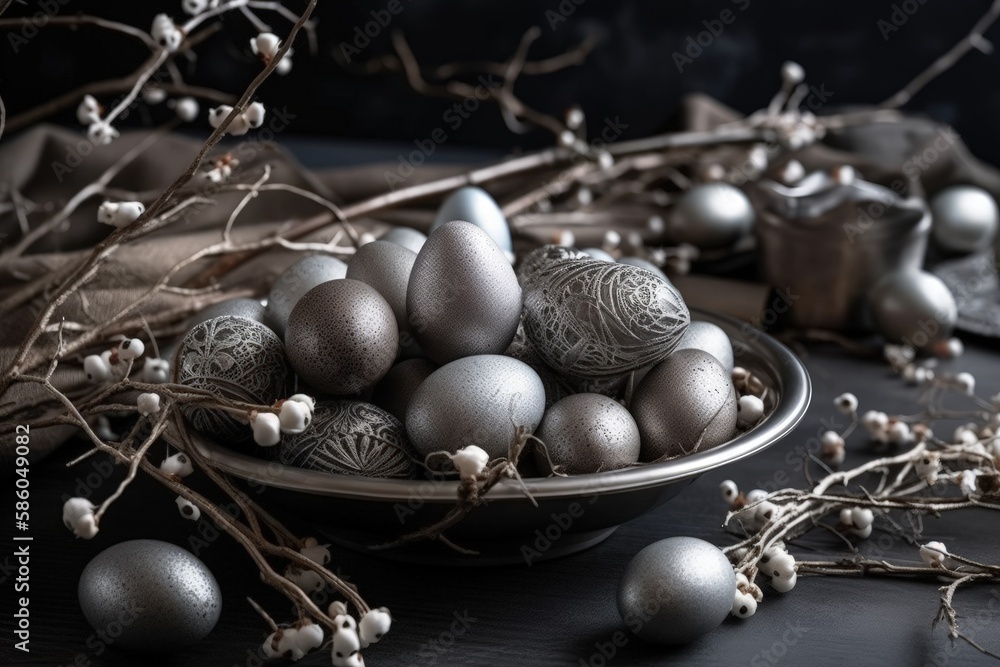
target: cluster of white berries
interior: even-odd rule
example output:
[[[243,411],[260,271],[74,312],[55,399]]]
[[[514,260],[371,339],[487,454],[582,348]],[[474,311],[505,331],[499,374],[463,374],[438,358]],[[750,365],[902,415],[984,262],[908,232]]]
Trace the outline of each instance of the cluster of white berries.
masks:
[[[454,467],[462,480],[468,480],[473,479],[482,474],[490,459],[489,454],[481,448],[475,445],[468,445],[458,450],[453,454],[448,455]]]
[[[873,441],[895,445],[904,445],[913,443],[916,439],[916,435],[906,422],[890,417],[885,413],[880,411],[867,411],[860,417],[860,423],[866,430]]]
[[[754,615],[757,609],[758,603],[763,600],[763,594],[761,590],[754,582],[750,582],[744,573],[736,573],[736,578],[737,582],[731,614],[739,618],[748,618]]]
[[[169,108],[173,109],[178,118],[185,122],[190,122],[196,119],[200,109],[200,105],[194,97],[187,96],[176,99],[167,100],[167,94],[165,90],[157,86],[146,86],[142,92],[143,99],[147,104],[152,105],[160,104],[166,100],[166,104]]]
[[[822,459],[833,466],[837,466],[843,463],[846,456],[846,444],[844,438],[839,434],[831,430],[827,430],[820,436],[820,454]]]
[[[99,355],[89,355],[84,358],[83,367],[88,380],[95,383],[99,383],[114,379],[121,379],[129,366],[120,362],[132,362],[143,354],[145,350],[144,344],[139,338],[125,339],[117,346],[103,352]]]
[[[852,508],[844,508],[840,511],[838,529],[851,533],[861,538],[866,539],[871,536],[874,519],[874,514],[872,510],[868,508],[858,507]]]
[[[81,125],[87,126],[87,136],[94,145],[106,145],[119,136],[118,131],[101,117],[105,109],[92,95],[86,94],[77,107],[77,119]]]
[[[318,592],[324,588],[325,584],[321,576],[312,569],[304,569],[294,565],[289,565],[284,572],[283,576],[307,593]],[[320,545],[315,538],[309,537],[304,540],[300,553],[310,560],[320,565],[327,565],[331,559],[329,544]]]
[[[347,613],[346,604],[335,600],[328,608],[328,615],[333,618],[337,629],[332,638],[331,658],[334,667],[362,667],[364,663],[360,651],[381,640],[390,631],[392,619],[388,609],[384,607],[369,610],[363,614],[358,622]]]
[[[277,445],[280,441],[282,433],[289,434],[298,434],[303,432],[311,422],[315,408],[314,399],[304,394],[296,394],[286,399],[278,402],[276,406],[279,410],[278,414],[271,412],[255,412],[250,414],[250,423],[252,427],[254,440],[260,447],[271,447]]]
[[[932,541],[920,546],[919,551],[921,558],[926,565],[930,567],[943,568],[949,568],[951,564],[948,551],[945,545],[938,541]]]
[[[79,538],[90,539],[96,535],[99,529],[95,519],[94,512],[96,508],[88,499],[80,497],[72,497],[65,502],[63,508],[63,524]]]
[[[737,404],[737,426],[741,429],[747,429],[757,424],[764,415],[765,407],[762,397],[764,389],[763,383],[745,368],[736,366],[733,370],[732,375],[734,386],[740,394]]]
[[[263,123],[266,115],[264,105],[259,102],[252,102],[243,112],[236,116],[226,129],[226,134],[237,136],[245,135],[249,130],[259,128]],[[234,109],[231,105],[221,105],[209,110],[209,124],[216,130]]]
[[[182,6],[185,12],[193,16],[198,15],[208,10],[217,8],[220,4],[220,0],[182,0]]]
[[[217,159],[215,161],[210,169],[204,173],[206,179],[211,182],[217,184],[221,184],[227,182],[232,175],[233,171],[240,163],[238,159],[234,157],[228,152]]]
[[[761,573],[770,578],[770,583],[773,589],[783,594],[793,589],[797,581],[796,563],[795,559],[785,548],[783,543],[777,542],[765,551],[759,562],[759,569]]]
[[[161,400],[159,394],[151,392],[143,392],[137,398],[137,406],[139,414],[144,417],[154,415],[159,413],[161,409]]]
[[[150,35],[155,43],[168,52],[175,52],[180,46],[184,38],[183,30],[178,26],[174,22],[168,15],[162,13],[154,16],[150,31]]]
[[[740,492],[735,482],[731,480],[725,480],[720,485],[720,490],[723,500],[729,504],[730,508],[737,512],[737,517],[740,521],[754,530],[758,530],[776,517],[779,512],[778,506],[767,500],[767,492],[761,489],[753,489],[745,494]]]
[[[145,211],[145,207],[141,202],[135,201],[120,201],[122,202],[104,201],[98,209],[97,218],[98,222],[117,228],[121,228],[130,224],[134,221]]]
[[[324,640],[324,630],[318,625],[306,619],[301,625],[279,628],[269,635],[265,640],[262,646],[262,652],[267,658],[283,657],[296,661],[322,645]]]
[[[275,34],[268,32],[264,32],[259,34],[250,40],[251,49],[255,55],[259,56],[265,65],[270,64],[273,59],[277,54],[281,47],[281,41]],[[289,48],[275,67],[275,71],[279,76],[283,76],[289,73],[292,67],[292,59],[293,49]]]

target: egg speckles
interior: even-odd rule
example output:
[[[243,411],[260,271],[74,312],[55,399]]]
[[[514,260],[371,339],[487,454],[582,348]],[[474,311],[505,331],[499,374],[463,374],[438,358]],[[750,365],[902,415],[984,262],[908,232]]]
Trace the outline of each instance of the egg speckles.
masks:
[[[370,387],[389,370],[396,355],[399,338],[395,317],[389,304],[374,288],[362,282],[345,278],[324,283],[307,292],[298,302],[290,315],[286,335],[286,349],[293,368],[303,381],[321,391],[336,395],[349,395]]]

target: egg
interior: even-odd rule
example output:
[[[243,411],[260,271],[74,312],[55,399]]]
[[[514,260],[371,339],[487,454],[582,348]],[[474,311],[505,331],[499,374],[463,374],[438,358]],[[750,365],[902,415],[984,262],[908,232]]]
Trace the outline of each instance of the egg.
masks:
[[[384,409],[401,421],[405,421],[407,408],[418,386],[432,373],[437,370],[438,365],[425,358],[416,358],[401,361],[395,364],[376,386],[372,398],[374,404]]]
[[[717,359],[707,352],[696,349],[678,350],[652,368],[635,389],[630,408],[639,430],[641,442],[640,462],[655,461],[664,457],[676,457],[710,449],[731,439],[735,433],[737,414],[737,398],[730,374]]]
[[[937,192],[930,201],[930,208],[933,219],[932,235],[935,241],[941,248],[953,253],[970,253],[980,251],[988,248],[996,235],[1000,217],[997,204],[990,192],[978,187],[969,185],[954,185]]]
[[[398,329],[402,331],[409,331],[406,307],[407,286],[412,268],[417,256],[413,251],[393,243],[382,241],[377,241],[361,246],[351,260],[345,276],[349,279],[358,280],[374,288],[389,304],[396,318]]]
[[[688,310],[677,289],[647,271],[633,266],[587,259],[572,259],[558,262],[545,269],[531,281],[525,291],[523,320],[526,333],[534,348],[548,365],[564,375],[587,378],[620,376],[663,359],[674,349],[691,320]]]
[[[374,288],[358,280],[346,279],[327,281],[313,288],[300,298],[289,318],[286,336],[286,348],[291,365],[302,380],[319,391],[335,395],[350,395],[371,387],[389,371],[396,356],[399,339],[395,317],[389,304]]]
[[[383,409],[365,402],[343,399],[335,399],[317,402],[310,427],[298,435],[285,435],[278,447],[278,460],[285,465],[337,474],[383,478],[414,478],[417,473],[417,467],[412,458],[415,454],[407,439],[405,430],[401,422]]]
[[[473,186],[466,186],[455,191],[442,204],[430,229],[431,234],[440,227],[451,221],[466,221],[482,229],[496,244],[512,264],[514,257],[510,229],[505,216],[497,203],[490,194],[481,188]]]
[[[570,475],[594,473],[624,468],[637,462],[640,451],[640,435],[634,419],[622,405],[608,397],[591,393],[580,393],[563,398],[547,410],[536,434],[546,447],[535,446],[535,458],[540,470],[552,473],[551,465],[555,465],[557,471]]]
[[[81,574],[78,586],[80,607],[89,624],[117,647],[140,653],[160,654],[171,653],[201,640],[212,631],[221,614],[222,594],[216,579],[203,562],[181,547],[158,540],[140,539],[121,542],[102,551],[89,562]]]
[[[726,183],[717,182],[697,185],[680,197],[667,218],[667,233],[674,243],[687,243],[702,249],[714,249],[729,246],[752,230],[756,217],[752,204],[741,189]]]
[[[868,305],[876,330],[893,343],[903,343],[920,350],[931,348],[935,342],[948,339],[957,322],[958,315],[957,304],[948,286],[938,277],[931,273],[916,269],[902,269],[888,274],[878,281],[868,294]]]
[[[291,374],[282,343],[275,333],[262,324],[242,317],[225,315],[200,323],[188,332],[178,346],[171,368],[179,384],[207,390],[218,396],[254,404],[270,405],[287,394]],[[247,444],[252,442],[252,433],[248,424],[223,411],[189,406],[183,408],[185,415],[195,430],[225,444]]]
[[[418,255],[410,276],[407,295],[408,319],[414,336],[427,356],[439,364],[444,364],[459,358],[476,355],[502,353],[512,340],[520,319],[521,305],[521,290],[513,270],[501,251],[484,231],[469,222],[455,221],[446,223],[433,232]]]
[[[419,231],[408,227],[394,227],[378,239],[380,240],[396,244],[410,250],[415,253],[419,253],[428,236]]]
[[[518,266],[516,274],[519,283],[523,289],[531,282],[544,270],[557,263],[572,259],[585,259],[589,256],[574,248],[557,245],[546,245],[534,249],[525,256]]]
[[[500,355],[477,355],[456,360],[438,369],[420,384],[413,396],[407,410],[406,429],[413,445],[423,458],[433,451],[445,450],[453,452],[468,445],[477,445],[494,458],[507,456],[515,435],[515,425],[525,427],[530,434],[537,427],[543,416],[545,399],[543,383],[532,368],[520,361]]]
[[[312,255],[299,260],[286,269],[276,280],[271,289],[265,309],[265,323],[273,329],[280,336],[284,337],[288,319],[295,305],[304,294],[319,284],[332,280],[345,278],[348,266],[339,259],[324,255]]]
[[[727,334],[718,326],[708,322],[692,321],[675,349],[699,349],[707,352],[716,358],[728,372],[732,373],[735,364],[733,347]]]
[[[649,271],[665,282],[672,284],[666,274],[658,267],[650,261],[637,257],[627,256],[618,260],[619,263],[635,266]]]

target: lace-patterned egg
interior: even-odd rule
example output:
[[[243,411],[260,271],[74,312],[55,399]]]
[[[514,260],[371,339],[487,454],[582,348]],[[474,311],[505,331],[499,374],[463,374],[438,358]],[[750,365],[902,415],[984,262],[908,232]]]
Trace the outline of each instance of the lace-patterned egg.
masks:
[[[663,359],[674,349],[690,322],[690,314],[678,291],[649,272],[634,266],[586,259],[566,259],[541,270],[525,289],[523,324],[529,340],[547,365],[565,375],[580,378],[605,378],[620,376]]]
[[[416,455],[409,442],[402,423],[386,411],[369,403],[344,399],[334,399],[317,403],[312,422],[302,434],[284,436],[279,446],[278,459],[281,463],[302,468],[337,474],[384,478],[412,478],[416,476],[417,469],[412,457]]]

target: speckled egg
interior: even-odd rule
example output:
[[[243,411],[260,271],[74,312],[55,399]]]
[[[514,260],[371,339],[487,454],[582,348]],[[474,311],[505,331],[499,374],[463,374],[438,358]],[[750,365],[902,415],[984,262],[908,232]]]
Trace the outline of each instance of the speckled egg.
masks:
[[[372,386],[389,371],[396,356],[399,338],[394,314],[389,304],[373,287],[359,281],[345,278],[326,282],[310,290],[298,301],[289,318],[286,339],[288,358],[300,378],[319,391],[335,395],[351,395]]]
[[[692,321],[675,349],[699,349],[707,352],[717,359],[730,374],[734,367],[734,351],[728,335],[718,326],[708,322]]]
[[[481,188],[473,186],[467,186],[457,190],[443,202],[430,229],[431,233],[446,223],[457,220],[469,222],[483,230],[503,252],[510,262],[513,262],[513,245],[508,223],[500,207],[490,194]]]
[[[208,390],[219,396],[249,403],[267,405],[286,396],[291,374],[282,343],[275,333],[262,324],[245,318],[227,315],[211,319],[195,326],[188,332],[178,346],[171,369],[177,383]],[[252,432],[247,424],[226,412],[189,406],[184,408],[184,414],[196,430],[224,444],[252,444]]]
[[[374,405],[359,401],[334,399],[318,402],[310,428],[298,435],[285,435],[279,445],[278,460],[286,465],[336,474],[384,478],[414,478],[418,468],[412,458],[416,455],[409,443],[402,423],[386,411]]]
[[[547,410],[536,434],[545,444],[545,449],[535,446],[535,459],[540,469],[547,473],[552,473],[551,462],[558,472],[570,475],[594,473],[624,468],[637,462],[640,451],[640,435],[633,417],[622,405],[608,397],[591,393],[580,393],[563,398]]]
[[[742,190],[727,183],[717,182],[697,185],[680,197],[667,218],[667,233],[673,242],[690,244],[702,249],[714,249],[730,245],[752,230],[755,220],[755,214],[752,204]]]
[[[394,227],[378,239],[380,240],[396,244],[410,250],[415,253],[419,253],[428,236],[419,231],[408,227]]]
[[[538,425],[544,413],[545,394],[542,382],[532,368],[518,360],[499,355],[480,355],[459,359],[441,367],[420,384],[407,409],[406,429],[412,443],[423,458],[432,451],[446,450],[453,451],[468,445],[478,445],[493,458],[507,456],[515,435],[515,425],[524,427],[531,433]]]
[[[400,331],[409,331],[406,307],[407,286],[412,268],[417,256],[414,252],[399,245],[383,241],[376,241],[361,246],[351,260],[347,270],[346,278],[360,281],[374,288],[389,304],[395,316]]]
[[[522,288],[526,288],[542,271],[562,261],[574,259],[584,259],[589,258],[586,254],[574,248],[570,247],[550,244],[536,248],[523,257],[516,271],[518,281]]]
[[[265,311],[265,323],[281,336],[284,336],[289,316],[299,299],[310,290],[320,284],[332,280],[345,278],[348,266],[339,259],[324,255],[312,255],[295,262],[280,275],[272,286]]]
[[[633,266],[587,259],[560,261],[541,272],[525,289],[523,326],[534,348],[549,366],[563,374],[576,377],[604,377],[619,376],[663,359],[672,351],[688,326],[690,315],[682,298],[675,288],[647,271]]]
[[[630,409],[639,429],[641,440],[640,460],[644,462],[654,461],[664,457],[676,457],[710,449],[731,439],[735,433],[737,413],[737,398],[730,374],[714,356],[702,350],[687,349],[676,351],[658,364],[644,377],[634,392]]]
[[[401,361],[395,364],[376,386],[372,398],[374,404],[384,409],[401,421],[405,422],[407,408],[417,388],[431,373],[438,369],[438,365],[425,358],[417,358]]]
[[[220,617],[222,597],[217,581],[206,565],[185,549],[163,541],[139,539],[119,543],[102,551],[89,562],[81,575],[78,587],[80,606],[87,621],[98,632],[113,638],[113,646],[141,653],[160,654],[173,652],[201,640],[211,632]]]
[[[418,256],[411,272],[407,295],[407,310],[412,332],[426,355],[440,365],[467,356],[502,353],[513,339],[521,314],[521,289],[511,266],[498,247],[483,230],[468,222],[454,221],[438,227],[430,236]]]

